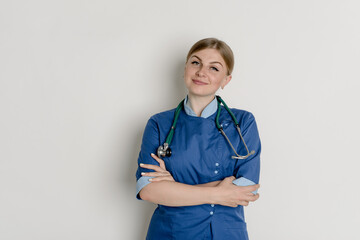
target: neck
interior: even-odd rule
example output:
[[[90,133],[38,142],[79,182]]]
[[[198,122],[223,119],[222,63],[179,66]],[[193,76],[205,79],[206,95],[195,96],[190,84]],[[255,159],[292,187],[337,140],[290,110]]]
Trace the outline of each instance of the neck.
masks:
[[[188,96],[188,100],[191,108],[198,117],[201,116],[202,111],[203,111],[208,104],[214,99],[215,95],[205,96],[197,96],[191,95],[189,92]]]

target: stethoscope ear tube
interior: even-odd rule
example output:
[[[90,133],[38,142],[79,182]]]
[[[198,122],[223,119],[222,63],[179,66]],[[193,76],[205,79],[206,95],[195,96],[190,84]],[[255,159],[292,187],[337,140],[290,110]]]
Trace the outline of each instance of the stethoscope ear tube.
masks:
[[[216,97],[218,101],[218,110],[216,118],[216,125],[219,131],[224,136],[234,152],[236,156],[232,156],[232,159],[245,159],[254,154],[255,152],[253,149],[250,153],[249,151],[241,132],[238,121],[232,112],[220,96],[216,96]],[[225,133],[219,123],[219,119],[221,110],[221,102],[224,106],[224,107],[230,115],[236,127],[236,128],[241,140],[246,148],[247,154],[248,155],[242,156],[238,154],[233,146]]]
[[[232,156],[232,159],[245,159],[249,157],[249,156],[254,154],[255,152],[253,149],[250,153],[247,146],[241,134],[241,132],[239,127],[237,124],[237,130],[242,141],[246,149],[248,155],[242,156],[238,154],[233,146],[225,133],[221,127],[220,130],[220,131],[222,135],[223,135],[231,147],[234,152],[236,156]]]
[[[251,155],[255,154],[255,152],[253,149],[250,153],[244,139],[241,133],[241,131],[239,126],[237,123],[236,127],[239,135],[246,149],[247,153],[247,155],[246,156],[242,156],[238,155],[235,151],[235,154],[241,159],[245,159],[249,157]],[[234,156],[233,157],[234,159]]]

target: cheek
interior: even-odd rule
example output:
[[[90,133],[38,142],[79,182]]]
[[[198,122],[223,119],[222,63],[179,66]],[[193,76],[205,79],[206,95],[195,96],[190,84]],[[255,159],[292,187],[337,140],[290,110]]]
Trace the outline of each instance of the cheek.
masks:
[[[192,75],[193,77],[195,73],[194,69],[190,68],[186,68],[188,69],[185,69],[184,76],[185,79],[183,80],[188,81],[192,78]]]
[[[184,79],[183,79],[186,86],[188,87],[190,79],[191,79],[191,75],[188,70],[185,70],[184,75]]]
[[[193,68],[192,68],[188,66],[185,68],[185,75],[189,75],[193,72]]]
[[[213,83],[215,85],[218,87],[220,87],[223,82],[224,79],[222,78],[216,77],[218,78],[214,78]]]

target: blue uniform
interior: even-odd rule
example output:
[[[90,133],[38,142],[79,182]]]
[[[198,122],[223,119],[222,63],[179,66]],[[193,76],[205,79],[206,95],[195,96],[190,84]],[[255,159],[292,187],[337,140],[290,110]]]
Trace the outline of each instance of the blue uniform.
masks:
[[[247,185],[259,183],[260,159],[261,145],[255,119],[251,113],[243,110],[231,109],[238,121],[245,141],[250,151],[255,150],[254,154],[245,159],[235,160],[231,158],[234,153],[227,141],[216,128],[215,122],[216,112],[205,118],[188,115],[182,108],[171,145],[172,156],[163,158],[167,169],[172,175],[176,182],[192,185],[202,184],[219,180],[232,176],[237,177],[233,184],[242,185]],[[146,240],[161,240],[165,239],[182,240],[190,239],[197,240],[207,239],[220,240],[236,239],[241,240],[247,240],[248,238],[243,206],[239,206],[235,208],[218,205],[203,204],[194,206],[173,207],[158,205],[151,219]],[[154,115],[150,118],[145,128],[138,163],[160,165],[149,154],[156,153],[157,148],[164,143],[173,121],[175,109]],[[222,109],[219,121],[228,137],[240,155],[247,155],[246,150],[239,136],[229,113],[221,105]],[[140,172],[152,172],[152,170],[139,167],[135,175],[138,181],[137,197],[139,198],[138,192],[148,183],[149,177],[142,177]]]

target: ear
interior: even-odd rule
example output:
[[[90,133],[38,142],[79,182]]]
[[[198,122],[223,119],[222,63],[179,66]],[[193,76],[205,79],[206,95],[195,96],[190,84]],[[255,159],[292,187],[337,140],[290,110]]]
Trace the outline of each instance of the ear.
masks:
[[[231,81],[232,77],[232,75],[229,75],[225,77],[221,85],[221,89],[225,89],[223,88]]]

